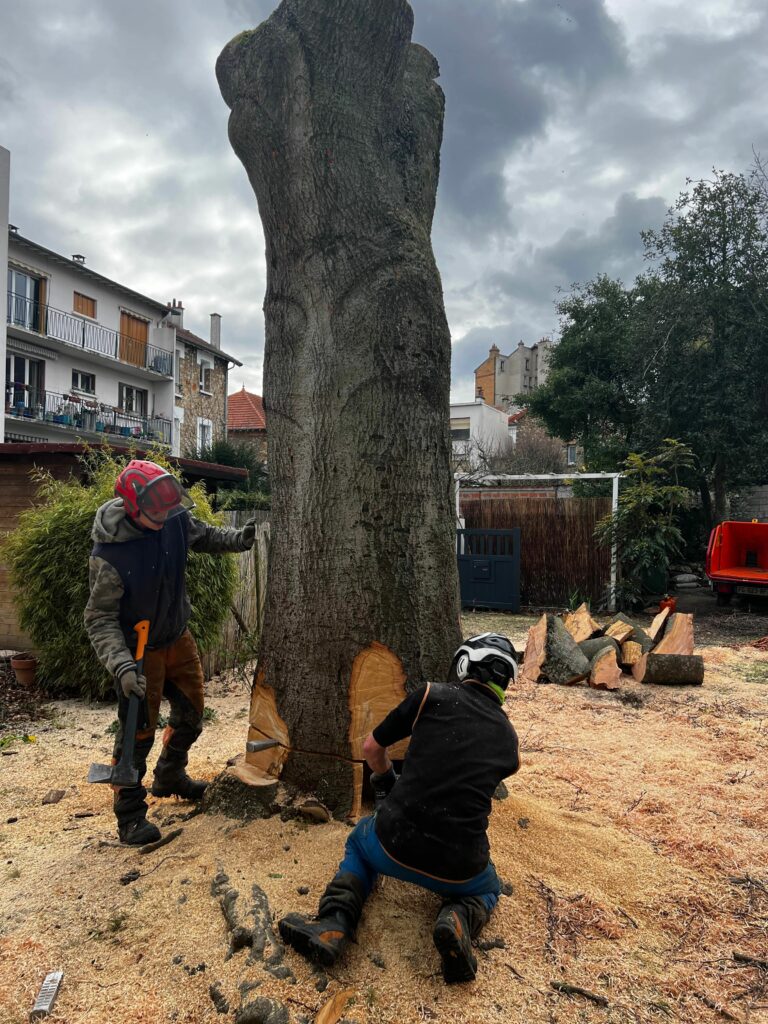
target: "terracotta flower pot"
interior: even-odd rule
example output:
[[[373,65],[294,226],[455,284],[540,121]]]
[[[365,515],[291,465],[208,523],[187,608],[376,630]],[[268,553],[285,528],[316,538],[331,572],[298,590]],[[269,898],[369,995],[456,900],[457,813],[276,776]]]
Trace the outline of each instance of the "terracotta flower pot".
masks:
[[[28,653],[21,653],[11,657],[11,666],[14,671],[18,685],[29,686],[34,685],[37,665],[37,658]]]

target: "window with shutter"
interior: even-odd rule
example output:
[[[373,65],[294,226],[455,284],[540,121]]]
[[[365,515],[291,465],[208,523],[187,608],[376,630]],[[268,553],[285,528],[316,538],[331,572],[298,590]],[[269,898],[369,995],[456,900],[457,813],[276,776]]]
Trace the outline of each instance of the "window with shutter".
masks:
[[[73,297],[73,308],[74,312],[92,319],[96,319],[96,300],[79,292],[75,291]]]

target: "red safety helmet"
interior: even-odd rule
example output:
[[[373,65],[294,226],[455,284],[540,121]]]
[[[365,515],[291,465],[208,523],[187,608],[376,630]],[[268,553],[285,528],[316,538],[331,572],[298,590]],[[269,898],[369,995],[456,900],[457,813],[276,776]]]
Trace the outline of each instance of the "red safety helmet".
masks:
[[[157,524],[163,523],[169,512],[182,507],[193,508],[194,504],[186,491],[175,477],[160,466],[150,461],[131,460],[118,476],[115,483],[115,497],[122,498],[127,514],[135,520],[141,512],[150,520]]]

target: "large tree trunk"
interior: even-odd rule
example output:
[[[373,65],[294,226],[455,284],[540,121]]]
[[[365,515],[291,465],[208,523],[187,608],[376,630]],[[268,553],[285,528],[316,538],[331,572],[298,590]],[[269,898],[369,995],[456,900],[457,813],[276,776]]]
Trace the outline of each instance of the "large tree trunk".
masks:
[[[460,638],[449,438],[450,339],[430,237],[438,176],[444,102],[435,59],[411,41],[412,11],[406,0],[285,0],[266,22],[232,40],[219,57],[216,74],[230,111],[230,138],[257,195],[266,241],[267,276],[264,390],[272,483],[272,537],[264,629],[251,711],[251,738],[276,737],[281,747],[247,759],[317,793],[339,814],[352,808],[362,782],[362,738],[406,691],[428,679],[443,679]]]

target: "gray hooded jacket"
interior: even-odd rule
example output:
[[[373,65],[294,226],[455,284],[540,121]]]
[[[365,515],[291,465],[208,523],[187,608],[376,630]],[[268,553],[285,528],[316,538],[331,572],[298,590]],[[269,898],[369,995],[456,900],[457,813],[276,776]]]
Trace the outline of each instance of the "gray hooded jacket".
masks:
[[[119,678],[122,673],[134,667],[134,659],[127,645],[125,633],[134,623],[123,623],[121,619],[121,605],[125,590],[122,578],[116,568],[103,558],[92,555],[89,560],[90,595],[84,614],[86,631],[100,661],[112,676]],[[188,539],[190,549],[200,552],[215,553],[238,552],[247,550],[253,545],[253,529],[248,524],[240,529],[226,529],[209,526],[185,512],[179,513],[188,517]],[[122,499],[116,498],[104,503],[96,513],[91,535],[95,544],[116,544],[139,540],[150,536],[134,524],[126,513]],[[181,618],[185,626],[192,610],[185,593]]]

